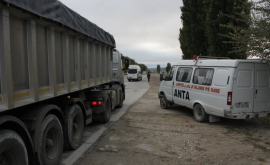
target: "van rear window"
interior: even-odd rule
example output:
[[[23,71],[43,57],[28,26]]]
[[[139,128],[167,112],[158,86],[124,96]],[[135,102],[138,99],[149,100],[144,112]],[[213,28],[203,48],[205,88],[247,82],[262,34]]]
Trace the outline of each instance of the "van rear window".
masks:
[[[193,83],[196,84],[205,85],[209,85],[209,87],[212,83],[213,76],[214,72],[214,69],[201,68],[197,68],[194,73],[193,79]]]
[[[176,81],[184,82],[189,83],[191,79],[193,69],[191,68],[179,68],[177,72]]]
[[[133,74],[137,73],[137,69],[129,69],[128,72],[129,74]]]

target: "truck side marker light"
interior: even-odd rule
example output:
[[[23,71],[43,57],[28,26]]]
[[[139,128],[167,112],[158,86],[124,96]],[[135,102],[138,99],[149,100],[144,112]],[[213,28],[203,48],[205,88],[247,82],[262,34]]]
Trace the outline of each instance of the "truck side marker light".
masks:
[[[66,97],[69,99],[72,97],[68,96]]]

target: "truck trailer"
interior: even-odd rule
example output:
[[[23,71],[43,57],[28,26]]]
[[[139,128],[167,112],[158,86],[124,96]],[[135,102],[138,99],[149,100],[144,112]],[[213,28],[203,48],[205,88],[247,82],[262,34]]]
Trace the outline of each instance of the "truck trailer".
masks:
[[[84,126],[96,121],[105,123],[109,121],[112,109],[122,106],[125,98],[125,89],[122,69],[122,54],[115,49],[115,41],[112,35],[73,11],[57,0],[0,0],[0,7],[0,164],[19,165],[37,164],[44,165],[58,165],[63,150],[74,150],[80,147],[82,141]],[[128,68],[128,59],[126,64]]]

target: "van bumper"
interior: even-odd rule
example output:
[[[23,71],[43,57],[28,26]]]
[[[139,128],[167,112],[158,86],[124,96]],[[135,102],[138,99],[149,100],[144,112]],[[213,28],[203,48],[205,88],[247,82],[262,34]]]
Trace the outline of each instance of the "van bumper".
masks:
[[[248,113],[234,114],[230,112],[232,111],[226,111],[225,109],[224,113],[224,117],[226,118],[233,119],[242,119],[257,118],[266,117],[270,115],[270,114],[269,110],[268,112],[254,112]]]

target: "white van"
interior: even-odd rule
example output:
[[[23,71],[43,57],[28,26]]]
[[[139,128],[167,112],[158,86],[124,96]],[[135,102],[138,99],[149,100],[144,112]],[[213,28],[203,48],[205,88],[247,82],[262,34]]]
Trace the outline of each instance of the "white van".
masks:
[[[142,80],[142,75],[141,68],[137,65],[129,65],[129,68],[127,74],[128,72],[127,77],[128,81],[134,80],[138,80],[138,81]]]
[[[270,96],[269,73],[270,71],[269,64],[261,61],[262,60],[210,60],[197,59],[193,60],[182,60],[172,67],[165,79],[161,82],[158,95],[160,99],[160,106],[164,109],[173,104],[181,105],[193,109],[193,115],[195,120],[201,122],[208,121],[212,122],[219,121],[221,116],[222,117],[233,119],[242,119],[263,117],[270,116]]]

